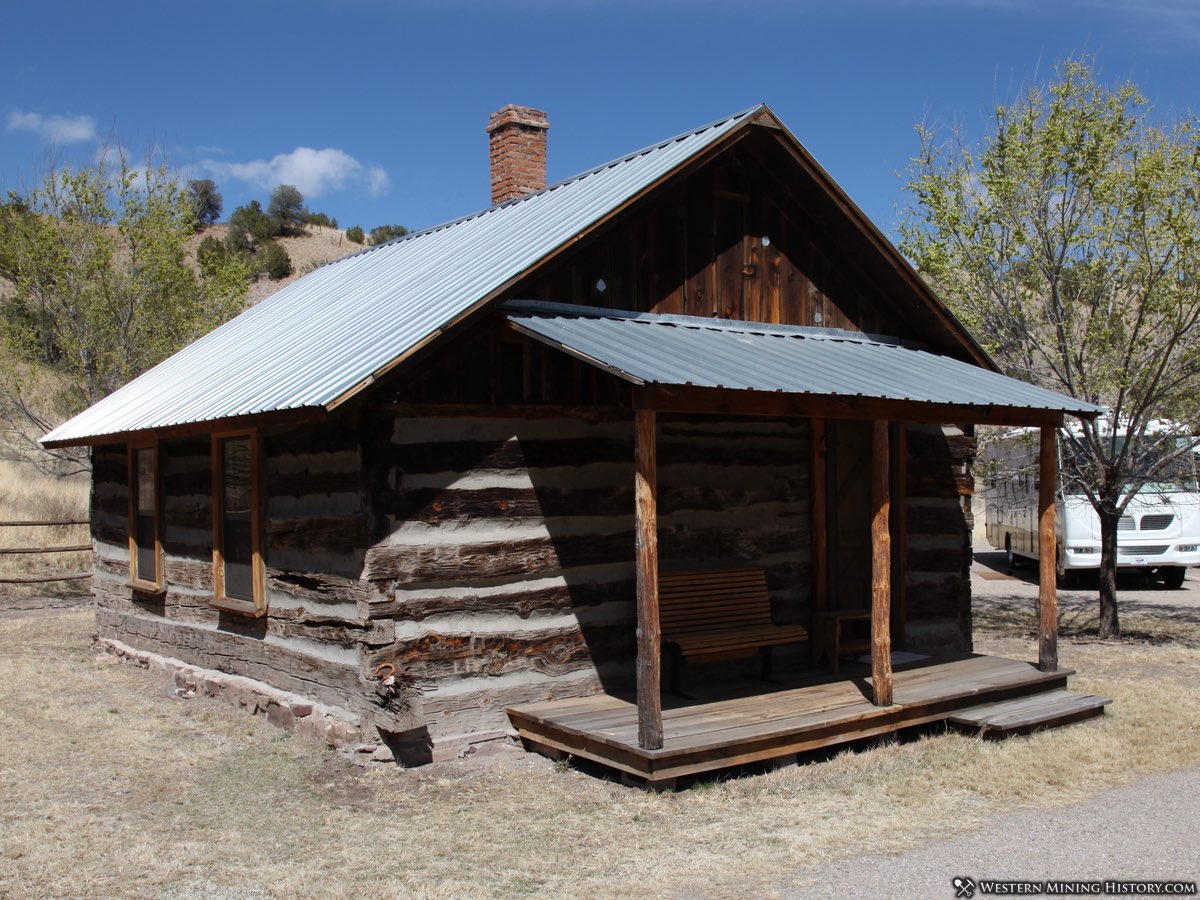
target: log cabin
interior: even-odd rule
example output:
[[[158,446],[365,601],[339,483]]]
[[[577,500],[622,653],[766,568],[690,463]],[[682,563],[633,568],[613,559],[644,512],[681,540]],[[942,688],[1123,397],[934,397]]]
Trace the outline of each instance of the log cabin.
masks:
[[[289,724],[325,716],[318,732],[410,765],[466,752],[474,743],[517,733],[533,749],[586,757],[650,784],[980,710],[1063,691],[1068,673],[1057,666],[1054,578],[1043,578],[1038,662],[983,658],[971,652],[969,500],[975,424],[1038,425],[1052,436],[1066,415],[1094,416],[1095,407],[1003,376],[987,353],[767,106],[759,105],[545,187],[546,114],[508,105],[490,118],[491,207],[325,265],[236,317],[43,437],[45,445],[91,447],[95,618],[101,645],[130,657],[155,659],[216,694],[230,678],[252,686],[257,706]],[[1054,541],[1052,492],[1042,499],[1042,541]],[[770,662],[769,681],[745,677],[744,656]],[[1041,482],[1053,491],[1053,456]]]

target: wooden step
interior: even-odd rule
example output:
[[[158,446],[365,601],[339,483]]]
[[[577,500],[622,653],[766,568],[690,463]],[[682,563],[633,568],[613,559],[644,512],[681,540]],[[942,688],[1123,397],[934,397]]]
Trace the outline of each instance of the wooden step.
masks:
[[[1067,724],[1102,714],[1110,699],[1063,689],[1057,689],[1006,700],[982,704],[955,711],[947,718],[951,724],[977,732],[984,736],[997,737]]]

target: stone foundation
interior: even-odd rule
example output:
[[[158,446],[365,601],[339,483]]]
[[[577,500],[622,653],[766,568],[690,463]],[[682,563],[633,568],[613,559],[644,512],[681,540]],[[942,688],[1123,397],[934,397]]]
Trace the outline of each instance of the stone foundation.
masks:
[[[321,742],[359,757],[393,759],[391,752],[378,743],[362,741],[359,717],[347,710],[318,703],[296,694],[276,689],[260,681],[196,666],[177,659],[134,648],[118,640],[96,637],[95,648],[110,653],[127,663],[147,669],[174,690],[177,696],[185,698],[202,694],[244,709],[253,715],[262,715],[271,723],[303,738]]]

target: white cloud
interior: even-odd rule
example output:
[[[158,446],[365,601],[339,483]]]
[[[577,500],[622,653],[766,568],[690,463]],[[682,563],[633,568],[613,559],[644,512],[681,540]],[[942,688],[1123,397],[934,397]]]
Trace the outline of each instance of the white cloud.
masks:
[[[8,131],[26,131],[34,133],[46,141],[57,144],[65,144],[89,141],[96,137],[95,120],[90,116],[85,115],[79,116],[43,115],[39,113],[13,111],[8,114],[6,127]]]
[[[219,178],[234,178],[266,189],[281,184],[293,184],[307,197],[316,197],[330,190],[337,191],[357,187],[363,189],[372,196],[378,196],[387,191],[389,178],[385,170],[377,166],[368,167],[342,150],[334,148],[316,149],[305,147],[299,147],[289,153],[277,155],[271,159],[234,163],[205,159],[199,165]]]

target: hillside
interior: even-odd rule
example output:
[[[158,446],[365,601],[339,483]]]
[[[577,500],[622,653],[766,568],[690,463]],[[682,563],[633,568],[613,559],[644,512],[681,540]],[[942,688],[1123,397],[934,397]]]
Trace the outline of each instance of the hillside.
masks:
[[[264,277],[251,283],[247,295],[248,306],[256,304],[320,265],[362,250],[363,246],[347,240],[343,230],[309,224],[306,228],[306,234],[293,237],[279,237],[275,239],[287,252],[292,261],[293,275],[280,280],[274,280]],[[193,256],[201,240],[210,234],[223,242],[227,232],[227,225],[217,224],[190,238],[189,243]]]

